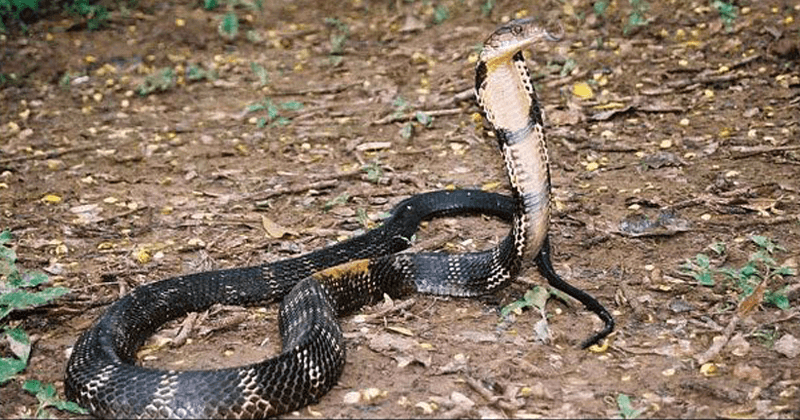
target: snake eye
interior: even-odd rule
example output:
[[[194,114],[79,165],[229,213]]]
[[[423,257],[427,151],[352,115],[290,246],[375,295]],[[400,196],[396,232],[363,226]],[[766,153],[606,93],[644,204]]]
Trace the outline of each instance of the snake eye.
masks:
[[[514,25],[512,28],[512,32],[515,36],[519,36],[522,32],[522,27],[518,25]]]

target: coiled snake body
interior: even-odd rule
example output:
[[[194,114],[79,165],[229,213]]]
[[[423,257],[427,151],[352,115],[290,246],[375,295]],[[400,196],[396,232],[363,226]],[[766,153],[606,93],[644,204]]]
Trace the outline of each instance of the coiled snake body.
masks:
[[[528,18],[502,25],[486,40],[476,71],[476,95],[482,109],[494,129],[504,159],[513,197],[473,190],[441,191],[415,195],[399,203],[382,227],[336,245],[300,257],[264,265],[190,274],[140,286],[110,306],[103,316],[77,340],[68,364],[65,382],[66,395],[88,409],[98,417],[266,417],[295,410],[318,400],[335,385],[344,367],[345,351],[341,330],[336,318],[381,299],[384,293],[396,297],[412,292],[465,297],[484,295],[506,286],[522,267],[524,261],[532,259],[552,286],[581,301],[604,321],[605,327],[584,343],[584,348],[611,333],[614,319],[593,297],[563,281],[552,268],[548,239],[550,179],[541,110],[521,51],[536,42],[555,38]],[[177,371],[143,368],[135,364],[135,351],[161,324],[190,312],[203,310],[215,303],[246,305],[262,304],[282,300],[279,318],[283,350],[278,356],[253,365],[215,370]],[[511,233],[494,249],[468,254],[420,253],[399,253],[424,218],[479,212],[511,220]]]

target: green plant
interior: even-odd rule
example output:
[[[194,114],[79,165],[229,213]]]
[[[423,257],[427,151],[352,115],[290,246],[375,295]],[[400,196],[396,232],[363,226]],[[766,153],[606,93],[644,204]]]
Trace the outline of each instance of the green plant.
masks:
[[[441,4],[435,7],[434,10],[433,20],[435,24],[439,24],[445,21],[449,16],[449,10],[445,5]]]
[[[733,23],[736,19],[738,14],[738,8],[733,4],[728,2],[717,0],[712,1],[712,6],[716,9],[725,25],[727,31],[730,32],[733,30]]]
[[[108,25],[108,11],[104,6],[91,4],[90,0],[74,0],[72,4],[68,8],[69,13],[83,17],[87,19],[87,28],[91,31],[99,29]]]
[[[361,170],[367,174],[367,180],[377,184],[380,180],[381,176],[383,175],[383,171],[378,161],[373,162],[362,166]]]
[[[251,62],[250,65],[251,71],[258,77],[259,81],[259,88],[267,85],[269,81],[269,75],[267,71],[264,67],[259,64],[255,62]]]
[[[623,29],[623,34],[627,36],[634,28],[647,25],[648,21],[645,17],[645,13],[650,6],[643,0],[628,0],[632,10],[628,16],[628,20]]]
[[[295,101],[288,101],[281,104],[276,104],[269,98],[263,99],[263,101],[249,105],[247,108],[247,113],[266,110],[268,116],[259,118],[257,124],[260,129],[268,125],[271,126],[283,126],[288,125],[292,120],[279,114],[281,110],[293,111],[302,109],[303,105],[302,103]]]
[[[215,10],[218,6],[218,0],[204,0],[203,5],[204,9],[208,11]]]
[[[345,204],[349,200],[350,196],[347,192],[341,194],[333,199],[326,202],[323,206],[323,211],[327,211],[331,209],[336,206]]]
[[[330,36],[330,41],[331,45],[330,52],[330,63],[333,65],[338,65],[343,59],[342,55],[346,41],[349,35],[349,26],[336,18],[326,18],[324,21],[325,24],[334,28]]]
[[[137,91],[142,97],[154,92],[160,92],[167,91],[176,85],[176,76],[173,68],[164,68],[159,71],[146,77],[143,83],[137,87]]]
[[[495,0],[486,0],[486,1],[482,3],[480,8],[482,16],[487,17],[490,15],[495,5]]]
[[[529,308],[536,309],[540,311],[544,310],[547,301],[552,294],[544,287],[539,286],[535,286],[524,293],[522,298],[507,305],[501,309],[501,317],[506,318],[512,312],[513,312],[519,315],[524,308]]]
[[[239,24],[237,15],[233,12],[227,12],[222,18],[218,27],[218,33],[224,38],[230,41],[236,38],[239,28]]]
[[[215,72],[210,70],[206,70],[198,66],[194,65],[190,65],[186,71],[186,78],[190,81],[197,81],[205,79],[208,80],[214,80],[218,77]]]
[[[714,274],[723,274],[726,281],[736,289],[742,299],[749,297],[761,287],[763,291],[763,301],[784,310],[789,309],[789,302],[784,288],[773,290],[768,288],[769,282],[780,277],[795,275],[796,271],[792,268],[787,266],[780,266],[771,255],[779,251],[786,251],[783,247],[772,242],[769,238],[758,235],[752,235],[749,240],[757,246],[758,250],[751,254],[747,262],[739,268],[726,266],[712,269],[710,257],[702,253],[698,253],[693,260],[688,260],[680,267],[682,271],[694,278],[701,286],[712,286],[716,284]],[[721,242],[715,242],[709,248],[719,256],[723,255],[726,251],[726,245]]]
[[[35,416],[38,418],[49,418],[49,414],[44,410],[49,407],[78,414],[88,414],[88,411],[79,406],[76,402],[61,400],[56,394],[56,388],[51,384],[44,384],[37,380],[28,380],[23,385],[23,389],[35,396],[39,402]]]
[[[31,342],[27,334],[23,329],[9,326],[5,318],[14,311],[31,309],[48,303],[69,292],[69,288],[59,287],[43,287],[49,280],[45,274],[39,271],[21,271],[16,265],[17,257],[15,251],[6,245],[12,238],[9,231],[1,231],[0,236],[0,321],[3,321],[0,338],[7,342],[13,357],[0,357],[0,385],[8,382],[27,367],[31,349]],[[74,403],[63,401],[55,397],[55,388],[50,384],[44,386],[37,380],[27,380],[23,385],[23,389],[35,395],[40,402],[35,416],[39,417],[47,414],[44,409],[51,406],[60,410],[65,410],[80,414],[88,413]]]
[[[621,417],[624,419],[635,419],[645,411],[647,408],[633,409],[631,402],[630,397],[625,394],[620,393],[617,397],[617,403]]]
[[[21,14],[27,10],[34,12],[39,11],[39,0],[0,0],[0,32],[6,32],[6,27],[5,22],[9,19],[15,21],[25,30],[27,30],[27,26],[21,21]]]
[[[593,4],[593,11],[596,16],[601,17],[604,15],[609,5],[608,1],[602,0],[604,1],[595,1]]]

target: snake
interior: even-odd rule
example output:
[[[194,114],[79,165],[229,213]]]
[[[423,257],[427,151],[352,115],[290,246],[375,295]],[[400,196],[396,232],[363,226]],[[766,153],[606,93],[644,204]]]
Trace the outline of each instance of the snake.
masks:
[[[476,297],[490,294],[508,285],[519,274],[525,263],[533,262],[551,286],[578,300],[604,322],[603,328],[581,344],[585,348],[600,341],[614,330],[614,319],[594,297],[562,280],[552,266],[549,238],[551,180],[542,109],[531,79],[523,51],[538,42],[560,40],[530,17],[501,24],[485,41],[476,66],[475,93],[479,107],[493,130],[503,159],[512,194],[506,195],[474,189],[432,191],[411,196],[396,205],[380,227],[325,248],[301,256],[260,265],[201,272],[169,278],[139,286],[115,302],[75,342],[66,367],[65,396],[88,409],[93,416],[107,418],[255,418],[281,415],[319,401],[337,382],[344,369],[346,349],[338,318],[384,299],[385,293],[395,299],[413,293],[459,297]],[[246,366],[201,370],[171,370],[137,366],[136,351],[162,324],[191,312],[204,311],[214,304],[254,306],[280,302],[278,320],[283,349],[275,356]],[[510,233],[493,248],[469,253],[404,252],[421,222],[430,218],[480,213],[498,217],[510,223]]]

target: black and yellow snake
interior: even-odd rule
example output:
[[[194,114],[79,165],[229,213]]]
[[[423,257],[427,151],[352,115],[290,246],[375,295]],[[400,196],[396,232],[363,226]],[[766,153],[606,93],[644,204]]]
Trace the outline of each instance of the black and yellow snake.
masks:
[[[358,237],[297,258],[256,266],[198,273],[171,278],[141,286],[111,305],[101,318],[77,340],[68,363],[65,382],[66,395],[100,417],[265,417],[295,410],[318,400],[336,384],[344,366],[345,354],[342,332],[336,318],[382,299],[384,292],[395,298],[411,292],[462,297],[485,295],[505,286],[519,273],[525,261],[533,260],[552,286],[581,301],[604,321],[605,327],[584,343],[584,348],[610,334],[614,325],[612,317],[593,297],[563,281],[552,268],[548,239],[550,176],[541,109],[521,51],[534,43],[556,38],[527,18],[501,26],[485,41],[476,70],[476,95],[482,111],[492,125],[503,156],[513,197],[474,190],[440,191],[416,195],[399,203],[383,226]],[[275,357],[249,366],[204,371],[177,371],[142,368],[135,363],[136,349],[165,322],[193,311],[202,311],[214,304],[258,305],[282,300],[279,318],[283,351]],[[511,220],[511,232],[496,248],[469,254],[423,253],[400,253],[424,218],[479,212]]]

